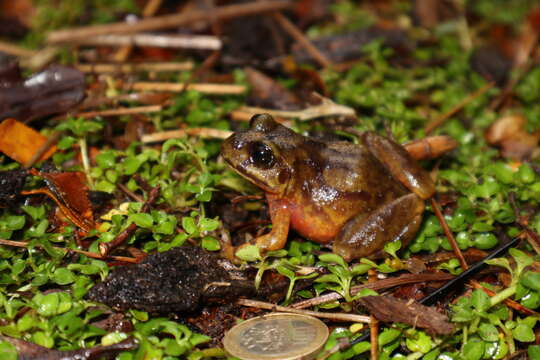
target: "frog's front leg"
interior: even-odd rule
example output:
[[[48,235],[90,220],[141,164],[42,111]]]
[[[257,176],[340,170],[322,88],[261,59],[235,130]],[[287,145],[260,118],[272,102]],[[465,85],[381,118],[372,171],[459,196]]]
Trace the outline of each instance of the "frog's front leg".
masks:
[[[347,261],[358,258],[372,256],[378,256],[386,243],[391,241],[400,240],[403,247],[410,241],[417,231],[420,225],[424,206],[424,201],[412,192],[383,205],[374,211],[367,214],[359,214],[349,220],[342,229],[338,235],[333,245],[333,251],[341,256]]]
[[[256,243],[259,248],[264,251],[272,251],[282,249],[286,243],[291,221],[291,213],[287,201],[268,195],[267,196],[272,224],[272,230],[268,233],[257,238]]]

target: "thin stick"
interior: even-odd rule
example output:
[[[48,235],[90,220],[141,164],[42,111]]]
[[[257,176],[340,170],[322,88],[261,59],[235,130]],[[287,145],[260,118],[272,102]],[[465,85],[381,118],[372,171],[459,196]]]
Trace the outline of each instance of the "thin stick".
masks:
[[[145,18],[147,18],[155,15],[161,6],[162,4],[162,0],[148,0],[146,3],[141,15]],[[133,45],[126,45],[121,48],[113,55],[113,59],[117,62],[122,63],[126,61],[129,57],[133,48]]]
[[[52,134],[48,137],[46,141],[32,156],[29,161],[25,164],[24,163],[24,168],[27,169],[33,166],[50,148],[54,146],[60,137],[62,133],[63,132],[57,131]]]
[[[137,46],[146,47],[169,48],[181,48],[207,50],[219,50],[222,46],[221,40],[215,36],[207,35],[168,35],[162,34],[158,35],[154,34],[112,34],[110,35],[102,35],[78,40],[75,44],[99,46]]]
[[[136,82],[127,86],[127,88],[139,91],[158,91],[181,92],[185,89],[198,91],[202,93],[221,95],[238,95],[246,92],[246,88],[244,85],[226,84],[196,83],[198,84],[171,83],[163,82]]]
[[[105,257],[99,254],[94,253],[86,251],[76,249],[64,248],[54,246],[52,247],[56,250],[67,252],[73,252],[81,254],[91,258],[103,260],[111,260],[127,262],[132,263],[138,263],[137,259],[132,258],[128,257],[118,256],[111,256]],[[27,248],[30,242],[20,241],[14,241],[10,240],[0,239],[0,245],[10,246],[23,248]],[[39,248],[44,248],[38,244],[34,245]]]
[[[360,290],[368,288],[367,289],[379,290],[391,288],[397,286],[422,282],[435,281],[441,281],[453,279],[454,275],[443,273],[436,273],[432,274],[407,274],[377,281],[377,282],[359,285],[352,287],[350,292],[352,296],[356,295]],[[292,308],[299,309],[307,308],[318,305],[338,300],[343,297],[337,292],[333,292],[313,298],[301,301],[291,305]]]
[[[221,6],[211,12],[199,10],[194,10],[184,13],[153,17],[144,19],[132,24],[122,22],[60,30],[49,33],[47,40],[50,43],[72,42],[85,38],[115,33],[120,34],[134,33],[176,27],[202,21],[212,22],[267,12],[283,10],[291,7],[293,2],[281,0],[275,0],[270,2],[260,1],[241,4]]]
[[[460,263],[462,270],[464,271],[468,269],[468,265],[461,251],[458,246],[458,245],[441,212],[438,205],[437,201],[433,198],[431,198],[431,204],[436,216],[437,217],[450,244],[451,245],[455,255],[458,259]]]
[[[340,313],[327,313],[312,311],[304,310],[300,310],[288,307],[281,306],[271,303],[253,300],[245,299],[238,299],[236,303],[240,305],[259,308],[268,310],[285,312],[306,315],[338,321],[365,323],[370,323],[370,317],[368,316],[352,314]]]
[[[162,110],[162,105],[148,105],[150,106],[145,106],[126,108],[121,108],[105,110],[97,111],[85,112],[73,114],[73,116],[78,117],[90,118],[99,116],[104,117],[126,115],[144,113],[149,113],[158,112]]]
[[[284,16],[280,13],[277,12],[272,14],[272,16],[288,34],[297,41],[322,67],[327,67],[331,66],[331,63],[325,55],[319,51],[305,35],[292,23]]]
[[[483,94],[488,90],[494,86],[495,83],[489,82],[474,92],[470,94],[461,101],[453,108],[449,111],[441,115],[437,118],[430,122],[426,125],[425,130],[426,134],[430,134],[433,130],[440,126],[447,120],[461,110],[468,104]]]
[[[104,63],[88,64],[78,64],[74,66],[79,70],[88,73],[123,73],[146,72],[164,72],[187,71],[192,70],[194,66],[193,62],[187,61],[189,62],[178,62],[156,63],[133,63],[111,64]]]
[[[130,190],[124,185],[120,183],[118,183],[117,186],[128,196],[134,200],[138,202],[144,202],[144,198],[141,197],[136,194]]]
[[[149,143],[165,141],[165,140],[184,137],[189,135],[204,138],[208,138],[225,139],[232,135],[231,131],[217,129],[211,128],[185,128],[187,129],[174,130],[144,135],[140,138],[142,143]]]
[[[7,54],[13,55],[17,57],[31,57],[37,54],[37,51],[26,49],[12,44],[7,42],[1,41],[0,42],[0,52],[3,52]]]
[[[322,98],[322,102],[317,105],[311,106],[301,110],[294,110],[290,111],[284,110],[277,110],[265,108],[244,106],[237,110],[231,112],[231,117],[236,120],[247,121],[255,114],[267,113],[275,117],[288,118],[295,118],[301,121],[307,121],[315,118],[339,115],[342,116],[355,117],[356,115],[355,110],[347,106],[338,104],[327,98]]]

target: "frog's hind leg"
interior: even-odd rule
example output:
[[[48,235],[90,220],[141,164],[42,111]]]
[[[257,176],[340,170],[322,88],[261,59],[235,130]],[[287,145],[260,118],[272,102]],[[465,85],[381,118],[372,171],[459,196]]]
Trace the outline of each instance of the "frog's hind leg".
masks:
[[[403,147],[389,139],[376,134],[372,132],[365,132],[362,139],[372,155],[380,161],[393,177],[397,179],[411,191],[423,199],[428,199],[435,193],[435,185],[428,172],[421,168],[411,156]]]
[[[424,201],[412,192],[383,205],[368,215],[360,214],[354,217],[347,222],[338,235],[333,245],[333,251],[342,256],[345,260],[349,261],[356,258],[367,257],[375,255],[382,250],[385,244],[390,241],[400,240],[404,248],[416,233],[420,225],[424,208]]]

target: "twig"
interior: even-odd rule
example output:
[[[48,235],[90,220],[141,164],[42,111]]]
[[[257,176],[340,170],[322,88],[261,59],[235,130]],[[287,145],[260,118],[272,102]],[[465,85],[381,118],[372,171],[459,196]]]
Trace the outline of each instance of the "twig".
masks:
[[[12,55],[18,57],[31,57],[36,55],[37,53],[36,51],[27,49],[2,41],[0,41],[0,52],[1,52]]]
[[[31,168],[49,149],[54,146],[60,137],[62,133],[63,132],[57,131],[52,134],[48,137],[46,141],[32,156],[29,161],[25,164],[24,163],[24,168],[27,169]]]
[[[474,92],[470,94],[461,101],[449,111],[441,115],[437,118],[430,122],[426,125],[425,130],[426,134],[430,134],[433,130],[440,126],[447,120],[461,110],[468,104],[483,94],[488,90],[494,86],[495,83],[489,82]]]
[[[135,82],[126,86],[128,90],[130,89],[142,91],[158,91],[181,92],[185,89],[198,91],[202,93],[221,95],[238,95],[246,92],[246,86],[242,85],[228,84],[199,83],[195,84],[173,83],[163,82]]]
[[[134,46],[147,47],[168,48],[182,48],[206,50],[219,50],[222,46],[221,40],[215,36],[207,35],[186,35],[144,34],[136,34],[132,35],[126,34],[112,34],[108,35],[101,35],[77,40],[76,44],[99,46]]]
[[[273,18],[277,21],[284,30],[290,35],[323,67],[327,67],[331,66],[331,63],[327,57],[317,49],[307,37],[292,23],[284,16],[280,13],[277,12],[272,14]]]
[[[242,4],[228,5],[216,8],[215,11],[210,12],[198,10],[194,10],[184,13],[153,17],[144,19],[132,24],[122,22],[60,30],[49,33],[47,40],[50,43],[60,43],[71,42],[90,37],[115,33],[120,34],[136,33],[181,26],[201,21],[215,21],[256,14],[267,12],[283,10],[291,7],[294,2],[279,0],[275,0],[270,2],[259,1]]]
[[[536,317],[540,319],[540,314],[530,309],[525,307],[519,303],[509,298],[503,300],[506,305],[511,308],[523,314]],[[489,296],[491,297],[497,294],[495,292],[483,286],[475,280],[471,280],[470,283],[475,289],[479,289],[485,292]]]
[[[124,185],[120,183],[118,183],[117,186],[128,196],[134,200],[138,202],[144,202],[144,199],[139,196],[130,190]]]
[[[98,117],[98,116],[102,117],[115,116],[135,114],[144,113],[149,113],[158,112],[162,110],[162,105],[148,105],[150,106],[145,106],[126,108],[121,108],[88,112],[76,113],[71,116],[87,118]]]
[[[105,257],[99,254],[94,253],[77,249],[63,248],[55,246],[52,247],[56,250],[67,252],[73,252],[81,254],[91,258],[103,260],[111,259],[110,260],[126,262],[133,263],[138,263],[137,259],[132,258],[128,257],[118,256],[109,256]],[[18,247],[23,248],[27,248],[30,242],[20,241],[14,241],[10,240],[0,239],[0,245]],[[39,248],[43,248],[41,245],[37,244],[35,246]]]
[[[365,289],[379,290],[391,288],[397,286],[416,283],[432,281],[441,281],[453,279],[454,275],[443,273],[435,273],[431,274],[407,274],[377,281],[377,282],[359,285],[352,287],[350,292],[352,296],[356,295],[360,290]],[[291,305],[292,308],[299,309],[307,308],[341,299],[342,297],[339,293],[333,292],[313,298],[301,301]]]
[[[127,228],[118,235],[111,242],[99,244],[99,249],[102,256],[107,256],[111,251],[125,242],[137,228],[137,226],[135,223],[131,223]],[[151,206],[154,204],[158,197],[160,192],[160,186],[158,185],[151,190],[148,196],[148,200],[144,204],[141,209],[140,213],[145,213],[149,212]]]
[[[148,0],[146,3],[141,15],[145,18],[151,17],[155,15],[161,6],[163,0]],[[133,45],[127,45],[120,48],[112,57],[116,62],[121,63],[125,62],[129,57],[133,48]]]
[[[185,129],[175,130],[153,133],[154,134],[143,135],[141,138],[141,142],[144,143],[161,142],[170,139],[184,137],[188,135],[193,136],[197,136],[203,138],[207,138],[226,139],[233,133],[230,131],[211,128],[187,128]]]
[[[468,269],[468,265],[461,251],[458,246],[458,245],[441,212],[438,205],[437,201],[433,198],[431,198],[431,204],[436,216],[438,219],[449,242],[453,250],[455,255],[459,261],[462,269],[464,271]]]
[[[123,73],[146,72],[165,72],[188,71],[193,69],[193,62],[188,61],[186,62],[178,62],[156,63],[133,63],[111,64],[102,63],[90,64],[78,64],[74,67],[83,72],[90,73]]]
[[[301,121],[307,121],[316,118],[332,116],[348,116],[352,117],[356,116],[355,110],[346,106],[338,104],[327,98],[322,98],[322,104],[311,106],[307,108],[300,110],[286,111],[255,107],[247,107],[245,106],[235,111],[231,112],[231,117],[238,120],[248,120],[255,114],[267,113],[275,117],[279,117],[291,119],[295,118]]]
[[[236,303],[240,305],[259,308],[268,310],[286,312],[312,316],[320,318],[324,318],[329,319],[335,321],[356,322],[361,323],[370,323],[370,317],[368,316],[352,314],[340,313],[326,313],[313,311],[301,310],[288,307],[281,306],[271,303],[253,300],[245,299],[238,299]]]

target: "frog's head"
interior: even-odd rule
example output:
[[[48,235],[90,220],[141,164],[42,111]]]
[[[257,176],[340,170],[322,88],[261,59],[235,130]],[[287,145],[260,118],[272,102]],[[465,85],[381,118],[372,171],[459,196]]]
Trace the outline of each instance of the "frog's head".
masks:
[[[291,165],[294,161],[294,145],[300,135],[278,123],[269,114],[259,114],[252,117],[249,130],[236,132],[224,141],[221,148],[221,153],[224,159],[240,174],[266,192],[274,194],[283,194],[294,170]]]

